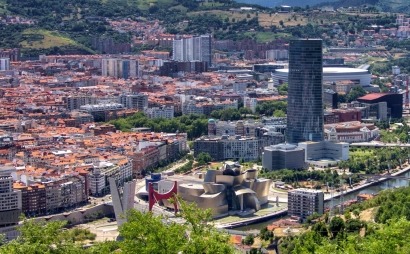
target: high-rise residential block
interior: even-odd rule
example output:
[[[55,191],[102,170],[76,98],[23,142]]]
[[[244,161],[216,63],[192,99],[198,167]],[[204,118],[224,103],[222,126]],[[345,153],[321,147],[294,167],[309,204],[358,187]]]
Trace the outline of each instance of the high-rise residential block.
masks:
[[[139,76],[139,72],[138,61],[129,59],[106,58],[105,58],[103,59],[102,60],[102,66],[101,70],[102,76],[126,79],[132,78],[136,78]]]
[[[295,144],[305,141],[322,141],[324,136],[323,115],[323,97],[322,78],[323,74],[322,65],[322,40],[318,39],[301,39],[291,41],[289,51],[289,68],[288,91],[287,122],[287,134],[286,132],[287,142]]]
[[[21,192],[13,189],[13,178],[9,175],[0,175],[0,227],[5,226],[13,225],[18,223],[22,207]]]
[[[192,37],[175,39],[173,41],[173,60],[182,62],[197,61],[206,62],[210,67],[212,63],[212,54],[211,39],[211,35],[201,35]]]
[[[288,192],[288,215],[293,216],[298,216],[303,222],[309,216],[315,213],[323,214],[324,210],[324,194],[322,191],[318,190],[299,188],[301,189],[296,189]]]

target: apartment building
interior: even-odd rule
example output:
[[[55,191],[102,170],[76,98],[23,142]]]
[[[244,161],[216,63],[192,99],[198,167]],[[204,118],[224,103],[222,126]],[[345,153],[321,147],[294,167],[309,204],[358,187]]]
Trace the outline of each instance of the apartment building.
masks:
[[[28,186],[22,182],[15,182],[13,185],[13,189],[21,191],[22,207],[22,212],[27,216],[44,215],[46,212],[46,189],[44,184],[38,183],[29,184]]]
[[[174,107],[172,106],[163,106],[161,107],[154,107],[145,109],[145,113],[147,116],[148,117],[152,119],[155,118],[164,118],[169,119],[174,117]]]
[[[107,77],[111,77],[124,79],[135,78],[139,77],[139,66],[138,61],[134,60],[126,59],[121,59],[113,58],[105,59],[107,58],[103,59],[102,60],[102,76]]]
[[[124,182],[128,181],[132,179],[132,161],[124,157],[122,160],[115,163],[108,161],[100,161],[93,165],[92,169],[88,176],[90,192],[91,196],[102,196],[110,192],[108,179],[111,177],[115,178],[118,185],[122,186]]]
[[[50,180],[42,183],[45,185],[46,193],[46,214],[60,212],[66,209],[71,208],[76,206],[80,206],[87,202],[88,197],[85,183],[86,181],[85,177],[78,175],[69,175]]]
[[[293,216],[299,217],[301,221],[305,221],[307,217],[315,213],[322,214],[324,213],[324,193],[319,190],[301,188],[299,189],[292,190],[288,192],[288,215]]]
[[[97,97],[93,96],[87,96],[83,95],[85,96],[70,96],[66,98],[67,108],[67,109],[71,110],[80,109],[81,106],[86,105],[90,105],[97,104]]]
[[[18,223],[22,207],[21,200],[21,192],[13,189],[13,178],[9,175],[1,175],[0,178],[0,227],[14,225]]]
[[[137,94],[133,94],[121,95],[119,98],[119,103],[123,105],[125,108],[132,109],[137,109],[141,111],[143,111],[148,108],[148,96],[144,94],[139,94],[141,93]]]

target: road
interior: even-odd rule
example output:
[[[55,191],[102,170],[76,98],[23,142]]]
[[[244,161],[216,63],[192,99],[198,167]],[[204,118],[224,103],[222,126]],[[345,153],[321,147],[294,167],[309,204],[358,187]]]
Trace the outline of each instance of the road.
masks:
[[[373,141],[369,142],[365,142],[351,143],[350,146],[353,147],[410,147],[410,144],[406,143],[385,143],[376,141]]]

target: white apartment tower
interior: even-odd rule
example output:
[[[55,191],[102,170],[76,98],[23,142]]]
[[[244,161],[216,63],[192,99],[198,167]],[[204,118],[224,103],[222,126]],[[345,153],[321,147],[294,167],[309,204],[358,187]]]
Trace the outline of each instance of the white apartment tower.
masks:
[[[201,35],[199,36],[190,37],[184,38],[175,38],[173,41],[173,60],[182,62],[199,61],[207,62],[210,67],[212,63],[211,35]]]
[[[102,76],[126,79],[132,78],[136,78],[139,76],[139,72],[138,61],[129,59],[108,58],[104,58],[103,60],[102,58]]]
[[[8,58],[0,58],[0,71],[5,71],[10,70],[10,59]]]

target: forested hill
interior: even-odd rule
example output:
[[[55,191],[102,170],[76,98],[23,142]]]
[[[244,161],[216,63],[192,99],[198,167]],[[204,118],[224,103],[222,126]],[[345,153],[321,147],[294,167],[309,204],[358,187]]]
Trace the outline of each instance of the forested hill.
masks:
[[[204,22],[195,22],[196,15],[191,14],[218,9],[227,11],[231,8],[236,8],[245,5],[229,0],[216,0],[208,3],[192,0],[0,0],[0,23],[15,17],[22,18],[29,22],[10,22],[0,26],[0,48],[21,47],[26,54],[37,55],[41,53],[46,54],[50,53],[55,54],[77,51],[92,53],[91,44],[91,39],[101,36],[110,37],[117,43],[130,43],[132,34],[114,30],[107,20],[131,18],[133,20],[152,20],[156,19],[162,21],[169,33],[192,32],[176,26],[186,20],[192,21],[191,26],[196,26],[209,33],[209,26],[203,26]],[[214,26],[221,26],[221,21],[212,16],[210,21],[205,23],[208,25],[215,21],[220,22]],[[261,11],[264,7],[253,6]]]
[[[323,2],[317,5],[320,6],[332,6],[336,8],[343,7],[347,7],[351,6],[352,7],[365,5],[369,6],[373,6],[380,10],[384,12],[393,12],[406,13],[410,13],[410,1],[408,0],[393,0],[395,1],[389,0],[341,0],[335,1],[329,0],[331,1],[321,1]],[[293,1],[298,1],[303,2],[302,0],[295,0]]]

